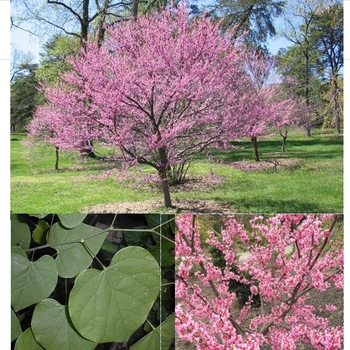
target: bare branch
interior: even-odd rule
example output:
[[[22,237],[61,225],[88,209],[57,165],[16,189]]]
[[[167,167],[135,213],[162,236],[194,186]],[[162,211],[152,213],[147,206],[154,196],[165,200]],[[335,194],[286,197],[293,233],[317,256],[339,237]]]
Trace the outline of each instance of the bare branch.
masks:
[[[48,0],[46,1],[50,4],[55,4],[61,6],[65,8],[70,12],[81,22],[82,22],[82,19],[80,15],[70,7],[64,3],[59,1]]]

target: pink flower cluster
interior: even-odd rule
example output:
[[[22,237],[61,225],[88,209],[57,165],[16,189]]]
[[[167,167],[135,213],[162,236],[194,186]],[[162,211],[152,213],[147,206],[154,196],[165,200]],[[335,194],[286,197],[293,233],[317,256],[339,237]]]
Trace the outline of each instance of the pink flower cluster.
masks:
[[[176,256],[177,265],[176,296],[178,301],[176,307],[176,331],[180,338],[195,343],[198,349],[259,349],[264,344],[268,344],[274,349],[296,350],[298,342],[310,343],[315,349],[325,349],[332,350],[341,349],[343,342],[343,327],[331,327],[327,319],[318,315],[316,308],[307,302],[310,290],[325,291],[332,286],[343,290],[343,268],[344,260],[342,239],[331,233],[338,219],[337,215],[296,215],[288,214],[275,216],[267,219],[256,217],[250,221],[252,231],[248,234],[245,228],[232,217],[223,217],[224,229],[219,233],[209,232],[208,244],[216,247],[225,257],[225,266],[223,271],[214,264],[211,256],[203,251],[200,241],[200,229],[196,215],[182,215],[177,217]],[[238,315],[234,317],[231,311],[237,294],[229,290],[229,280],[235,280],[250,286],[251,296]],[[238,242],[245,245],[249,254],[245,261],[240,261],[237,251]],[[252,295],[260,295],[261,307],[252,314]],[[328,304],[323,306],[329,313],[337,310],[334,305]],[[192,282],[197,278],[201,283]],[[209,289],[212,293],[204,293]],[[250,278],[244,278],[249,274]]]

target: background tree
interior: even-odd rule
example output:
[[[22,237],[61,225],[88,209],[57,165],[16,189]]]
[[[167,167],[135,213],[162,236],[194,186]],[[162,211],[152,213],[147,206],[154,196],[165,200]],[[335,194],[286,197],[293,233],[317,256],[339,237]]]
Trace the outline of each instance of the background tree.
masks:
[[[54,1],[56,0],[40,1],[23,0],[25,1],[14,1],[14,5],[16,9],[16,15],[12,15],[12,25],[21,28],[22,23],[26,22],[30,22],[33,27],[34,32],[43,39],[47,39],[50,36],[61,34],[73,36],[79,39],[81,43],[87,40],[88,34],[92,34],[93,27],[99,28],[99,21],[104,20],[107,14],[115,20],[119,19],[120,15],[114,10],[118,6],[112,0],[96,1],[86,0],[80,1],[72,0]],[[101,31],[99,35],[104,35]]]
[[[271,132],[273,128],[294,124],[292,118],[294,119],[296,104],[292,98],[282,93],[283,87],[278,81],[276,74],[276,62],[273,58],[262,52],[248,51],[245,56],[243,62],[243,68],[248,75],[249,83],[246,83],[245,88],[244,102],[245,110],[241,117],[242,123],[240,127],[244,136],[249,137],[253,148],[253,154],[255,161],[260,161],[258,146],[258,138],[268,132]]]
[[[235,27],[235,38],[237,38],[243,34],[247,34],[243,39],[246,45],[266,50],[266,41],[268,39],[276,34],[274,20],[282,14],[285,1],[267,0],[217,0],[211,7],[211,13],[214,17],[223,19],[222,26],[224,30]]]
[[[315,105],[312,102],[312,91],[316,91],[311,86],[315,71],[318,54],[314,49],[314,45],[315,39],[312,34],[315,22],[319,13],[325,8],[326,4],[324,1],[318,0],[303,0],[296,2],[289,2],[288,7],[284,14],[285,29],[283,31],[283,36],[293,44],[292,48],[294,57],[298,57],[298,71],[299,79],[303,93],[306,113],[305,123],[306,135],[311,137],[311,130],[314,125],[314,109]]]
[[[13,75],[10,89],[11,91],[11,105],[10,109],[11,127],[11,132],[23,131],[26,125],[33,115],[38,98],[38,84],[35,78],[35,72],[38,66],[36,63],[25,62],[18,65],[17,70],[13,71]]]
[[[304,60],[299,60],[303,55],[299,47],[296,45],[288,48],[279,50],[277,57],[277,71],[281,75],[288,93],[298,96],[300,104],[305,108],[299,108],[299,125],[307,130],[310,129],[310,136],[312,127],[314,127],[322,125],[323,119],[322,115],[326,104],[323,97],[325,91],[325,87],[320,78],[317,68],[318,55],[314,52],[309,56],[309,74],[307,79],[308,81],[308,100],[305,99],[305,81],[306,81]]]
[[[63,73],[67,71],[71,68],[67,62],[66,59],[68,56],[73,55],[78,51],[79,45],[79,40],[73,37],[65,36],[61,36],[57,35],[52,38],[43,46],[43,50],[40,55],[41,56],[40,65],[36,71],[35,74],[36,79],[41,83],[50,84],[54,84],[59,82]]]
[[[26,71],[28,66],[34,64],[34,57],[32,53],[30,52],[24,52],[20,50],[13,48],[12,49],[11,56],[10,77],[10,82],[14,82],[14,81],[18,76],[22,76]]]
[[[57,35],[67,35],[75,37],[79,39],[82,44],[87,40],[89,34],[94,36],[99,43],[103,42],[106,25],[136,17],[139,12],[145,13],[159,8],[166,2],[163,0],[151,0],[147,1],[133,0],[122,1],[110,0],[64,0],[60,1],[52,0],[45,1],[45,0],[36,1],[30,0],[14,0],[13,5],[16,9],[16,14],[12,15],[11,20],[12,26],[20,28],[23,23],[28,22],[33,26],[33,30],[43,41],[47,41],[51,37]]]
[[[301,99],[295,92],[295,86],[296,84],[294,80],[289,78],[284,78],[276,87],[274,100],[277,107],[274,111],[277,116],[273,120],[273,127],[277,129],[279,134],[282,138],[282,144],[281,151],[285,153],[286,147],[286,142],[288,135],[289,129],[292,127],[303,127],[303,118],[300,117],[305,114],[304,106]]]
[[[326,80],[330,87],[330,103],[333,107],[333,120],[337,133],[339,134],[341,130],[341,116],[342,106],[340,100],[340,90],[339,81],[341,70],[343,67],[343,4],[338,2],[326,8],[316,15],[316,19],[313,25],[313,33],[316,48],[320,54],[319,63],[320,61],[322,75]]]

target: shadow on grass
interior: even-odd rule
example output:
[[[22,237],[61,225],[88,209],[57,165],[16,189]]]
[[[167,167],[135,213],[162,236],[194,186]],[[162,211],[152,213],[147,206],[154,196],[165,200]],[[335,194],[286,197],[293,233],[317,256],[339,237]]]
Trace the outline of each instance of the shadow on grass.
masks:
[[[303,201],[304,202],[285,200],[276,200],[264,198],[253,199],[249,198],[242,197],[238,199],[237,198],[233,201],[227,200],[233,207],[237,208],[236,213],[250,213],[254,214],[273,213],[329,213],[322,207],[317,205],[316,203]]]
[[[275,157],[282,158],[295,158],[321,160],[343,158],[343,137],[324,137],[318,136],[304,139],[287,139],[286,146],[286,152],[281,152],[281,140],[258,140],[258,146],[261,159],[271,158]],[[225,161],[232,162],[246,160],[253,160],[253,154],[251,142],[247,140],[243,141],[234,141],[230,143],[236,148],[227,151],[212,149],[205,153],[196,156],[197,160],[209,159],[207,155],[209,153],[215,158]]]

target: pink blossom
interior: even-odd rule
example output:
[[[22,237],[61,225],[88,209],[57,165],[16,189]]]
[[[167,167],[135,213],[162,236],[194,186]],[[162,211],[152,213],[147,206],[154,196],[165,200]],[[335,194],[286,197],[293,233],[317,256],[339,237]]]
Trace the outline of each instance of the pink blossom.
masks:
[[[194,215],[179,215],[176,219],[178,230],[176,236],[176,259],[178,268],[176,285],[178,302],[176,306],[176,331],[180,338],[188,340],[196,345],[197,349],[259,349],[264,344],[268,344],[274,349],[297,349],[297,342],[309,343],[316,349],[341,349],[343,342],[343,327],[331,327],[327,318],[316,315],[319,310],[335,311],[336,307],[330,304],[320,305],[316,308],[308,303],[309,290],[316,289],[322,292],[333,286],[343,288],[343,242],[339,239],[332,241],[330,233],[337,219],[335,215],[277,215],[265,220],[261,216],[251,220],[253,243],[243,228],[232,216],[224,218],[224,228],[218,235],[210,231],[207,243],[213,245],[223,253],[226,265],[222,271],[213,264],[211,257],[204,253],[201,247],[198,222]],[[234,280],[249,285],[251,294],[237,317],[233,317],[231,309],[236,297],[235,292],[229,289],[229,280]],[[192,287],[188,280],[188,268],[185,262],[190,263],[192,268],[196,267],[196,276],[206,288],[210,288],[216,297],[208,297],[196,282]],[[237,241],[245,242],[250,255],[243,264],[238,261],[236,251]],[[252,299],[258,293],[262,304],[261,308],[252,310]],[[249,273],[250,279],[246,278],[242,273]],[[247,318],[253,310],[255,316]],[[264,309],[270,311],[263,313],[259,312]],[[238,271],[233,273],[232,266]]]
[[[337,307],[331,304],[326,304],[326,310],[329,311],[334,311],[338,308]]]

